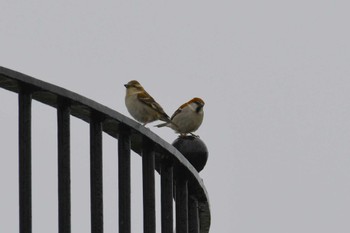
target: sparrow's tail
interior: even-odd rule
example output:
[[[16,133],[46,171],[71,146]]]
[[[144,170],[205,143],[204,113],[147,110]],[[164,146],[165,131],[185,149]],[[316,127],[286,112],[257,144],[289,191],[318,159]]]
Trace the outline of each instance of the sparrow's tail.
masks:
[[[178,127],[175,123],[170,120],[170,122],[167,122],[156,125],[154,126],[160,128],[166,126],[171,128],[175,130],[176,131],[178,131]]]
[[[162,123],[154,126],[160,128],[168,125],[169,124],[167,121],[166,123]]]

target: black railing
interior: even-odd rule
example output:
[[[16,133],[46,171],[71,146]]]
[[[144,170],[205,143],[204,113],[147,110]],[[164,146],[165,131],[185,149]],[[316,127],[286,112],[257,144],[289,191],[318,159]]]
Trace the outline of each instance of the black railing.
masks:
[[[19,233],[32,233],[32,201],[31,128],[31,107],[32,99],[53,107],[57,109],[58,143],[58,233],[71,233],[71,208],[70,125],[70,116],[72,115],[90,124],[90,171],[91,233],[103,233],[103,195],[102,164],[102,133],[105,132],[118,140],[118,161],[119,233],[131,233],[131,199],[130,158],[132,150],[142,156],[143,202],[144,233],[156,233],[155,182],[155,170],[161,175],[160,193],[161,199],[161,233],[173,233],[175,228],[177,233],[209,233],[210,221],[210,211],[207,193],[202,181],[194,167],[172,146],[153,133],[134,121],[106,107],[84,97],[69,91],[6,68],[0,67],[0,87],[18,93],[19,106]],[[175,209],[173,204],[175,196]],[[172,219],[176,219],[175,224]]]

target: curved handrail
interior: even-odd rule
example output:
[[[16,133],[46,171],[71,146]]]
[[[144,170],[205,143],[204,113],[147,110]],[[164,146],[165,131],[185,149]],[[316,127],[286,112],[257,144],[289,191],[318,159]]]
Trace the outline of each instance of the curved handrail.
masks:
[[[177,165],[183,167],[188,173],[188,178],[189,186],[192,195],[196,197],[198,201],[201,233],[205,233],[209,232],[210,222],[211,222],[210,209],[208,194],[201,178],[196,170],[178,150],[148,129],[118,112],[80,95],[65,89],[18,72],[0,66],[0,87],[18,93],[23,86],[32,89],[32,98],[47,105],[57,108],[58,100],[62,98],[71,101],[71,115],[90,123],[90,118],[93,112],[99,113],[103,118],[103,131],[115,138],[118,139],[119,129],[120,124],[124,124],[130,128],[132,132],[131,139],[131,149],[139,154],[141,154],[142,138],[145,137],[152,141],[155,145],[156,159],[156,167],[159,166],[159,161],[163,158],[165,154],[171,158]]]

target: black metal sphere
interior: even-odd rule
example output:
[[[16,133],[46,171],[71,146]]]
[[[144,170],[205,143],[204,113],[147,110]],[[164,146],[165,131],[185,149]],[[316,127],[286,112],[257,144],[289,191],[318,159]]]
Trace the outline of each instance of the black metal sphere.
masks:
[[[180,151],[194,167],[199,172],[203,169],[206,164],[208,157],[208,151],[206,146],[202,140],[198,137],[190,136],[181,136],[176,139],[172,144],[172,145]]]

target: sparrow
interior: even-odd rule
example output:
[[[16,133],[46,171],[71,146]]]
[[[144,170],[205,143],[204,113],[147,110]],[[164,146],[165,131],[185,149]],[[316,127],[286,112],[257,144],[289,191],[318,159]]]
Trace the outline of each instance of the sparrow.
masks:
[[[196,97],[180,106],[174,113],[170,118],[171,122],[163,123],[155,126],[162,127],[166,126],[172,128],[175,132],[180,134],[180,136],[185,136],[190,133],[193,136],[197,136],[192,133],[198,129],[202,123],[204,115],[203,107],[205,104],[201,98]]]
[[[136,120],[140,122],[145,126],[148,123],[158,120],[164,121],[169,123],[171,122],[168,115],[164,111],[162,107],[147,93],[138,81],[133,80],[125,84],[126,89],[125,104],[128,111],[132,117]]]

